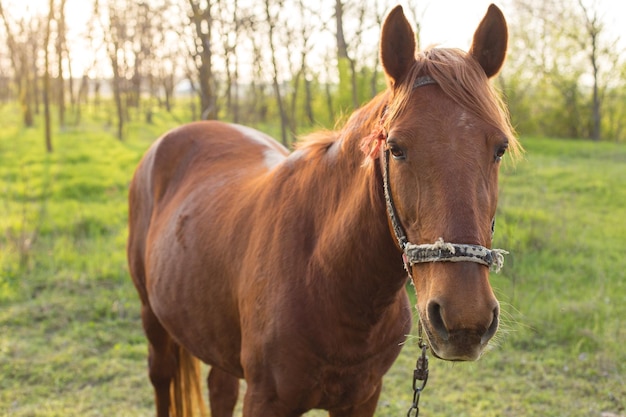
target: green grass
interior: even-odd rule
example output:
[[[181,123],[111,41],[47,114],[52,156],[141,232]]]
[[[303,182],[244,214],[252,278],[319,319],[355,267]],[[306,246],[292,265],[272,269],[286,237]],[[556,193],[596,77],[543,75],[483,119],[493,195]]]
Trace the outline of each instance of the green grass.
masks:
[[[105,115],[84,115],[89,122],[78,128],[68,127],[54,138],[56,152],[45,155],[41,127],[26,129],[4,122],[0,137],[0,416],[153,416],[152,390],[146,374],[146,345],[140,323],[138,299],[125,267],[126,189],[140,155],[158,135],[181,120],[162,113],[155,114],[155,125],[130,124],[126,143],[117,141]],[[422,416],[604,416],[624,416],[626,404],[626,256],[626,147],[613,144],[522,138],[527,151],[524,161],[503,167],[495,246],[511,250],[502,273],[491,278],[502,305],[503,324],[493,349],[477,363],[449,363],[430,358],[430,380],[420,402]],[[411,400],[411,376],[417,354],[416,339],[411,338],[387,377],[377,416],[405,416]],[[0,108],[1,121],[19,120],[14,108],[6,105]]]

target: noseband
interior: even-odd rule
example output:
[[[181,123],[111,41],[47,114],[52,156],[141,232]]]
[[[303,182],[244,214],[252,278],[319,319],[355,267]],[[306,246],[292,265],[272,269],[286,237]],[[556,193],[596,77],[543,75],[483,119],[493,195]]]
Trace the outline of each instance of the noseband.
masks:
[[[504,255],[507,251],[500,249],[490,249],[480,245],[460,244],[446,242],[440,237],[434,244],[414,244],[410,242],[399,220],[393,200],[389,182],[389,151],[387,147],[383,152],[383,178],[384,192],[388,216],[398,243],[402,251],[405,267],[410,275],[410,266],[420,263],[439,262],[474,262],[484,265],[497,272],[502,268],[504,261]],[[426,85],[437,84],[435,80],[428,76],[421,76],[414,82],[413,89]],[[495,218],[492,223],[492,237],[495,227]]]

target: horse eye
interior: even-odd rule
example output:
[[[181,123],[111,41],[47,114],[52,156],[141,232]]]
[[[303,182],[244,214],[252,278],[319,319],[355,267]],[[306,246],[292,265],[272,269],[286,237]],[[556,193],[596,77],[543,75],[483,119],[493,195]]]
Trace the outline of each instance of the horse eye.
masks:
[[[497,149],[495,156],[495,162],[501,162],[502,158],[504,155],[508,147],[508,144],[504,144]]]
[[[397,160],[402,160],[406,159],[406,155],[403,149],[396,144],[392,143],[390,143],[389,145],[388,143],[388,148],[393,158]]]

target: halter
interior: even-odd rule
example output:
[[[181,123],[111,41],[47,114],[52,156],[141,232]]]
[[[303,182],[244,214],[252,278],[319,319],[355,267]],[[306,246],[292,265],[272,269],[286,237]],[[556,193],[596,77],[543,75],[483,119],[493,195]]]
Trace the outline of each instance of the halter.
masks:
[[[504,255],[509,253],[501,249],[490,249],[480,245],[460,244],[445,242],[440,237],[435,243],[418,245],[410,242],[399,220],[391,192],[389,181],[389,151],[387,147],[383,153],[383,182],[387,213],[399,246],[403,253],[403,258],[406,270],[411,275],[410,266],[420,263],[439,262],[474,262],[484,265],[498,273],[502,267],[504,262]],[[427,75],[417,78],[413,86],[414,89],[423,86],[437,84],[435,80]],[[495,218],[492,222],[492,237],[495,229]]]

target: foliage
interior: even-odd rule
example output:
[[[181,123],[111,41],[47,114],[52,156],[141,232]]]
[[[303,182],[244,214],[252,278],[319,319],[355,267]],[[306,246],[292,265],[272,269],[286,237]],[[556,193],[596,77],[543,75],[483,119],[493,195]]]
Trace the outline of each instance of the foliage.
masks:
[[[598,110],[600,139],[610,141],[626,141],[624,97],[626,93],[626,79],[622,71],[626,66],[624,49],[615,37],[610,34],[600,14],[598,2],[593,2],[593,7],[583,7],[583,2],[575,0],[511,0],[510,31],[510,46],[507,61],[500,80],[509,103],[514,124],[522,134],[564,138],[568,137],[591,138],[596,136],[594,124],[594,110]],[[597,101],[593,101],[595,86],[598,92]]]
[[[290,124],[292,128],[289,141],[292,145],[301,134],[320,128],[332,129],[343,122],[346,116],[354,110],[352,91],[352,81],[348,61],[344,58],[339,66],[340,78],[338,84],[323,82],[320,74],[312,74],[308,80],[299,80],[297,86],[295,79],[285,84],[285,105],[294,111],[289,113]],[[258,90],[252,94],[244,95],[240,98],[239,105],[250,110],[249,114],[239,116],[236,121],[228,108],[223,108],[218,115],[218,119],[246,124],[265,130],[269,129],[275,139],[280,137],[280,130],[276,131],[272,121],[279,120],[280,116],[277,103],[271,96],[270,88],[263,90]],[[383,73],[373,71],[367,67],[357,68],[355,75],[355,83],[357,87],[356,101],[360,105],[364,104],[386,88],[385,79]],[[311,96],[310,104],[312,121],[307,112],[307,104],[304,94],[305,87],[309,89]],[[294,97],[290,94],[295,90],[302,92]]]
[[[30,10],[29,20],[22,1],[13,0],[0,4],[0,50],[0,73],[0,100],[21,100],[23,124],[32,124],[44,93],[43,68],[44,43],[41,30],[54,15],[50,62],[53,89],[47,92],[60,110],[65,102],[76,115],[90,95],[100,95],[95,85],[104,85],[103,94],[114,94],[117,112],[111,114],[111,123],[117,123],[119,138],[124,138],[126,121],[133,122],[133,113],[149,104],[146,119],[151,118],[151,102],[169,110],[177,87],[188,84],[196,97],[194,118],[213,117],[248,124],[266,124],[280,115],[291,141],[297,134],[317,126],[332,127],[336,119],[372,97],[384,83],[378,58],[377,39],[384,13],[395,4],[389,0],[355,2],[326,0],[311,5],[302,0],[279,0],[218,2],[179,0],[130,2],[123,0],[98,0],[83,19],[62,19],[65,1],[53,1],[50,15],[45,7]],[[588,138],[596,136],[596,110],[598,114],[600,135],[606,141],[626,141],[626,64],[623,44],[609,32],[608,17],[601,14],[600,0],[509,0],[503,4],[510,31],[508,60],[499,81],[510,103],[514,124],[523,135]],[[340,48],[336,7],[342,5],[344,47]],[[70,64],[82,64],[81,73],[70,74]],[[277,94],[272,84],[273,62],[276,64]],[[420,20],[432,18],[422,12]],[[594,100],[594,85],[599,93]],[[270,28],[274,39],[269,42]],[[425,22],[416,22],[418,28]]]
[[[83,125],[58,133],[55,154],[44,154],[42,126],[31,129],[15,126],[17,107],[0,107],[0,119],[5,127],[0,134],[0,331],[0,415],[17,416],[100,415],[153,416],[152,391],[145,366],[147,349],[140,322],[139,302],[126,268],[125,253],[127,184],[142,153],[159,134],[180,122],[165,111],[155,110],[152,125],[128,124],[127,142],[116,141],[114,128],[107,124],[106,107],[85,113]],[[577,416],[623,415],[626,404],[625,296],[623,238],[626,234],[626,191],[623,186],[623,167],[626,160],[626,148],[617,144],[523,138],[528,156],[515,166],[505,165],[501,178],[501,199],[494,245],[511,250],[502,273],[491,278],[502,305],[503,321],[496,346],[477,363],[452,364],[431,358],[431,377],[421,400],[421,416]],[[411,378],[417,352],[416,336],[410,336],[400,357],[387,376],[377,416],[405,415],[411,400]]]

